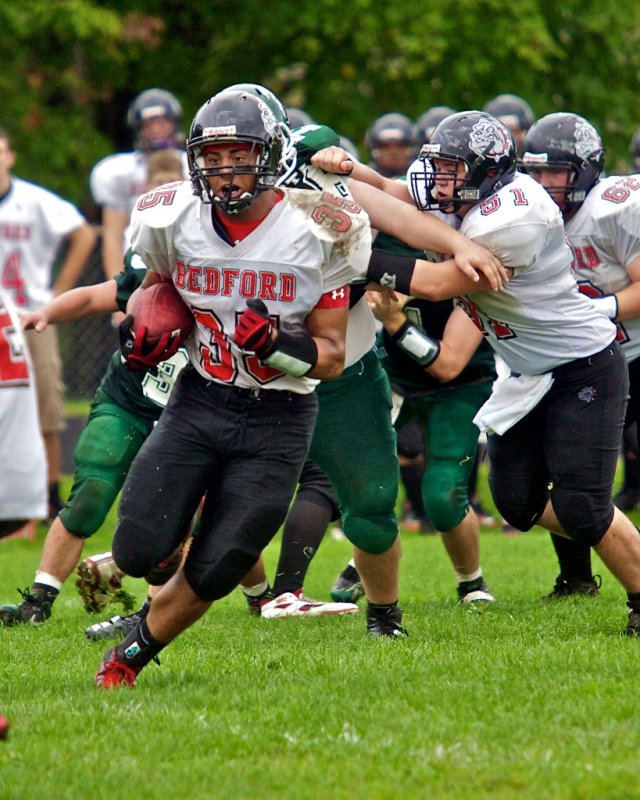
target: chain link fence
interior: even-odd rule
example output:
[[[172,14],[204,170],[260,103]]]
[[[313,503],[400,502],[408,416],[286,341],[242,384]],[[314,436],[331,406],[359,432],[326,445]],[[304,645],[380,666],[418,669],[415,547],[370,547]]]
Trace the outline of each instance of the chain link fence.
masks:
[[[60,351],[63,364],[63,374],[66,387],[65,397],[69,400],[82,400],[91,401],[105,371],[111,355],[118,346],[118,330],[112,326],[110,315],[103,315],[58,325]],[[104,281],[101,256],[101,247],[100,242],[91,256],[79,285],[90,285]]]

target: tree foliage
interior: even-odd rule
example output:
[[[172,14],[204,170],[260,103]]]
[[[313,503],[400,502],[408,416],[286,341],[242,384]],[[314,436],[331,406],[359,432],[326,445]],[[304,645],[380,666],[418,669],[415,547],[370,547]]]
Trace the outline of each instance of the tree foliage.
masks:
[[[511,91],[526,98],[539,116],[557,110],[573,110],[592,120],[606,140],[609,172],[627,170],[627,145],[640,120],[638,101],[640,74],[640,4],[632,0],[606,4],[592,0],[519,0],[474,0],[380,3],[375,0],[277,0],[272,3],[188,0],[8,0],[0,4],[0,47],[5,55],[0,81],[0,126],[10,129],[18,155],[17,173],[51,188],[88,207],[87,175],[95,160],[130,143],[124,121],[127,105],[138,92],[153,85],[168,88],[183,101],[187,123],[202,102],[222,87],[238,81],[261,81],[277,91],[287,105],[305,108],[316,119],[328,123],[361,145],[369,123],[382,113],[397,109],[415,118],[432,105],[446,104],[458,109],[480,107],[497,93]]]

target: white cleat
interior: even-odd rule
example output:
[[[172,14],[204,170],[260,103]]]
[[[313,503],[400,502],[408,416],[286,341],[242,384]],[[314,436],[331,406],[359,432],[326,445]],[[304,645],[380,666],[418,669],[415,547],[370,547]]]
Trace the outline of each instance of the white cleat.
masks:
[[[314,617],[355,613],[359,611],[359,607],[355,603],[339,602],[323,602],[304,597],[300,589],[295,592],[286,592],[263,605],[261,609],[261,618],[272,619],[292,617]]]

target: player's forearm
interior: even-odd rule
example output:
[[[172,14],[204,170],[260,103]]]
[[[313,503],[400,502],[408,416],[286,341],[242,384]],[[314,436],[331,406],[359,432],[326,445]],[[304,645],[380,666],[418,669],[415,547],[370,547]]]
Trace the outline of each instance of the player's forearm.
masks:
[[[117,286],[115,281],[108,281],[100,284],[72,289],[56,297],[42,309],[49,323],[62,323],[104,313],[110,313],[118,310],[116,295]]]
[[[313,337],[317,348],[317,360],[315,366],[307,373],[309,377],[321,380],[333,380],[340,377],[344,369],[345,359],[345,348],[344,341],[320,337]]]

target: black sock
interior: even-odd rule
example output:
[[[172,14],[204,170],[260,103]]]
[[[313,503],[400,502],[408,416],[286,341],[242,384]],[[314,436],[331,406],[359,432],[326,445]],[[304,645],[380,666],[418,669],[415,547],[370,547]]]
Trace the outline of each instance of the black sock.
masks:
[[[636,613],[640,613],[640,592],[636,593],[627,593],[627,604],[630,609]]]
[[[166,645],[156,639],[150,632],[145,617],[128,636],[115,648],[118,658],[138,670],[141,669],[157,656]]]
[[[382,614],[388,613],[397,608],[398,604],[397,600],[393,602],[386,604],[377,604],[368,602],[368,611],[371,611],[375,613]]]
[[[588,545],[582,545],[564,537],[551,533],[550,535],[558,560],[561,578],[565,580],[581,580],[590,581],[592,578],[591,549]]]
[[[279,559],[272,591],[276,597],[285,592],[292,592],[303,587],[309,566],[318,548],[334,512],[333,504],[320,492],[305,492],[302,496],[298,495],[287,516],[283,532]]]

